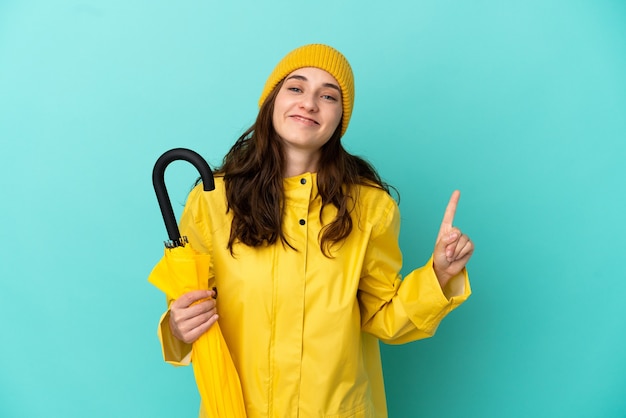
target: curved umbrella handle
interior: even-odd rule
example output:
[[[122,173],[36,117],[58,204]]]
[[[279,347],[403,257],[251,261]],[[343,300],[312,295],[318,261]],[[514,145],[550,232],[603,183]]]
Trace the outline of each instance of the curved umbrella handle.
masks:
[[[152,175],[153,185],[168,234],[170,241],[165,242],[166,247],[170,248],[180,246],[184,246],[185,242],[181,238],[176,220],[165,184],[164,176],[166,167],[172,162],[176,160],[184,160],[189,162],[194,165],[201,175],[204,190],[209,191],[215,189],[213,174],[206,160],[197,153],[189,149],[181,148],[175,148],[166,152],[159,157],[154,166]]]

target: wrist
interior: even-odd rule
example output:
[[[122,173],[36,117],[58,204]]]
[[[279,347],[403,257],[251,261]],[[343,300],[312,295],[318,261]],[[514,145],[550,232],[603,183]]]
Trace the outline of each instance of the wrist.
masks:
[[[435,273],[437,280],[443,290],[444,286],[445,287],[448,282],[453,276],[444,271],[441,270],[436,267],[434,261],[433,264],[433,269]]]

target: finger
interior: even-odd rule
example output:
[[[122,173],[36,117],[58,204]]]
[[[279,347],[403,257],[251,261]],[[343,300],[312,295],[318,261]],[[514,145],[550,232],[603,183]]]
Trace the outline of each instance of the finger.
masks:
[[[214,292],[211,290],[195,290],[186,293],[181,296],[172,303],[171,307],[176,308],[185,308],[200,300],[212,297]]]
[[[461,260],[465,258],[469,258],[473,254],[474,248],[474,246],[470,239],[466,244],[461,250],[458,255],[457,260]]]
[[[462,235],[457,242],[456,245],[453,256],[453,259],[457,259],[461,257],[459,255],[464,248],[470,240],[468,236],[466,235]]]
[[[458,241],[463,234],[462,233],[459,229],[455,227],[451,227],[446,233],[443,238],[444,238],[444,242],[448,245],[458,242]]]
[[[208,320],[192,330],[184,334],[182,341],[188,344],[190,344],[194,342],[212,326],[216,323],[219,317],[216,313]]]
[[[440,237],[436,246],[436,251],[439,251],[444,254],[448,261],[452,261],[456,246],[458,241],[462,235],[461,231],[457,228],[453,228],[449,231],[444,233],[444,235]]]
[[[452,244],[447,245],[445,249],[445,255],[447,263],[451,263],[455,260],[454,255],[457,247],[456,243],[452,243]]]
[[[452,228],[453,223],[458,203],[460,196],[460,191],[455,190],[452,194],[445,211],[443,219],[441,225],[440,232],[446,232],[448,228]]]
[[[185,308],[180,308],[172,307],[170,310],[172,315],[177,322],[184,321],[191,318],[204,314],[210,311],[215,308],[216,304],[215,299],[208,299]]]
[[[213,309],[208,312],[202,314],[188,319],[178,324],[178,327],[181,333],[185,334],[189,332],[207,322],[217,313],[216,309]]]

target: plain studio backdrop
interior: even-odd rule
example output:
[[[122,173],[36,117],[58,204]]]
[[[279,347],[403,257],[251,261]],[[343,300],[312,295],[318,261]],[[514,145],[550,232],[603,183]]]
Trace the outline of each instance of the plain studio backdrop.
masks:
[[[160,154],[173,147],[191,147],[215,165],[256,116],[258,99],[266,78],[282,55],[301,44],[319,42],[335,46],[350,59],[356,78],[356,105],[344,142],[349,151],[368,158],[400,193],[404,273],[427,262],[448,197],[455,188],[463,191],[455,222],[474,239],[477,250],[469,266],[474,295],[443,322],[434,338],[402,346],[382,346],[390,417],[626,417],[626,227],[626,3],[618,0],[442,1],[319,1],[307,4],[287,1],[1,0],[0,5],[0,212],[2,229],[0,244],[0,417],[195,417],[199,400],[191,368],[175,368],[163,363],[156,335],[157,322],[165,306],[164,297],[145,280],[162,253],[166,233],[151,185],[151,168]],[[165,177],[178,216],[197,173],[185,162],[170,165]]]

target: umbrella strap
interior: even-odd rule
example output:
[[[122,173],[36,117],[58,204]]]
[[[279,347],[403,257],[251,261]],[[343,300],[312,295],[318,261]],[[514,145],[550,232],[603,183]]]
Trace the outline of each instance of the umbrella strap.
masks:
[[[177,240],[172,240],[164,241],[164,243],[165,247],[171,249],[179,247],[183,247],[188,243],[188,239],[186,236],[182,236]]]

